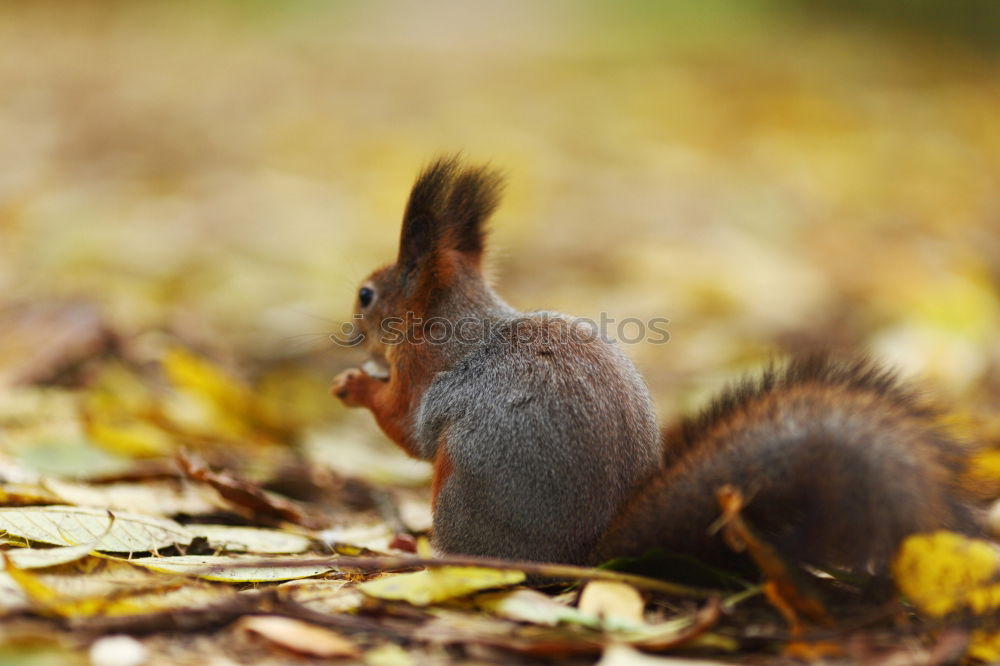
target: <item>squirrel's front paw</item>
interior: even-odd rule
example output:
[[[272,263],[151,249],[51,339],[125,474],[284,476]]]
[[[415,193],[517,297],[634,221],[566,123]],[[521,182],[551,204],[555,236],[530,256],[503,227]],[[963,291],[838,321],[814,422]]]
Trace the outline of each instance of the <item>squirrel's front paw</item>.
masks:
[[[361,369],[350,369],[341,373],[334,378],[330,392],[348,406],[363,406],[367,404],[367,400],[374,380]]]

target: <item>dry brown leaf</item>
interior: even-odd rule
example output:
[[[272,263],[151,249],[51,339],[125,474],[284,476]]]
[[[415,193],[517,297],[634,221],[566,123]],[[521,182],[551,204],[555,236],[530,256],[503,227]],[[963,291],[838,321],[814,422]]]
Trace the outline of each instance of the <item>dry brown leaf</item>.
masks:
[[[265,519],[288,521],[312,529],[322,527],[322,521],[312,515],[298,503],[262,489],[258,485],[239,478],[231,471],[214,472],[199,459],[189,454],[182,454],[177,458],[182,470],[190,479],[210,485],[223,497],[235,506],[243,509],[257,520]]]
[[[278,587],[280,593],[305,607],[318,612],[327,613],[342,613],[355,611],[362,606],[366,598],[353,586],[344,581],[317,579],[298,579],[281,583]]]
[[[355,644],[334,631],[295,619],[274,615],[270,616],[251,616],[242,618],[235,624],[238,629],[257,634],[285,648],[299,653],[321,657],[359,657],[361,652]]]

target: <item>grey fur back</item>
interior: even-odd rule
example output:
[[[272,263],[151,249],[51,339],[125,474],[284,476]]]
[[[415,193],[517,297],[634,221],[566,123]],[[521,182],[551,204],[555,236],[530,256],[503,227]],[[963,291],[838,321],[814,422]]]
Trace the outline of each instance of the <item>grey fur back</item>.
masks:
[[[599,339],[583,324],[553,312],[513,316],[496,324],[489,339],[474,347],[449,369],[437,375],[423,398],[414,424],[419,454],[422,458],[434,458],[442,446],[454,469],[437,496],[434,527],[435,546],[442,552],[544,561],[583,562],[634,486],[659,469],[661,455],[658,431],[648,390],[629,358],[619,349]]]

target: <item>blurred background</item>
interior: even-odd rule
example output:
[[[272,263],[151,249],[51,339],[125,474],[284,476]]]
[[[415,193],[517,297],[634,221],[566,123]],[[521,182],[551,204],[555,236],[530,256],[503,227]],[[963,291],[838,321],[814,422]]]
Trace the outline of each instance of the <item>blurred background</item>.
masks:
[[[499,292],[520,309],[553,309],[590,318],[669,317],[670,343],[627,346],[651,385],[663,421],[696,409],[727,381],[789,351],[819,347],[870,350],[919,378],[963,414],[988,412],[1000,387],[1000,6],[993,2],[796,2],[792,0],[419,2],[352,1],[56,2],[3,3],[0,42],[0,448],[39,469],[76,473],[208,442],[294,444],[354,475],[422,483],[426,469],[395,457],[367,414],[343,409],[325,393],[333,374],[362,360],[327,339],[349,315],[357,284],[372,268],[393,258],[404,201],[417,170],[435,155],[461,150],[471,161],[489,161],[508,173],[507,199],[494,219],[490,264]]]

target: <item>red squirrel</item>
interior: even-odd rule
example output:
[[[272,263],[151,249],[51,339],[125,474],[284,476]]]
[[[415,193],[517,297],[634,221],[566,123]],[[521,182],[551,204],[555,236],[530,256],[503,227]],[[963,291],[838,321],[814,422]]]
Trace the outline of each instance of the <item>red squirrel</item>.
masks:
[[[732,554],[711,527],[720,514],[715,491],[728,483],[746,496],[745,515],[782,554],[809,563],[885,570],[901,540],[911,533],[942,528],[976,530],[956,478],[962,451],[935,426],[935,412],[870,361],[835,362],[819,356],[800,359],[728,391],[699,416],[659,433],[648,389],[629,357],[583,322],[552,312],[519,313],[494,293],[482,272],[486,222],[498,204],[503,180],[489,168],[464,166],[456,157],[435,161],[418,176],[405,209],[397,261],[372,273],[359,289],[355,306],[356,336],[371,356],[365,367],[338,374],[331,391],[347,405],[368,407],[385,434],[411,456],[432,462],[433,543],[443,553],[593,565],[615,556],[636,556],[655,547],[724,564]]]

